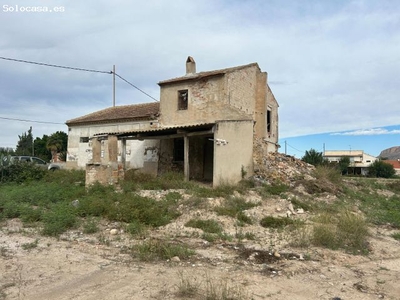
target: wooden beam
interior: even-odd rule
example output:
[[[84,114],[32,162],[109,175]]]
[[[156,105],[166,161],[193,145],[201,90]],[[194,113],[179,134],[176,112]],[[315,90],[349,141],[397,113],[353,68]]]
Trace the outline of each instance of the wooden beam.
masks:
[[[184,176],[186,181],[189,181],[190,178],[189,173],[189,140],[188,136],[185,135],[184,138]]]

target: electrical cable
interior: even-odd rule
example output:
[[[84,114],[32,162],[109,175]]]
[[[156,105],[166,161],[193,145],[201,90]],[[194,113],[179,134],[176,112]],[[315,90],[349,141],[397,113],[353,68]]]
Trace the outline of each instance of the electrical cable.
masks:
[[[65,123],[53,122],[43,121],[39,121],[24,119],[13,118],[3,117],[0,116],[0,119],[9,120],[25,122],[38,123],[46,124],[50,124],[65,125]]]
[[[0,59],[17,62],[37,65],[50,67],[66,69],[80,71],[90,72],[108,74],[113,74],[128,84],[141,92],[155,101],[159,101],[136,86],[118,74],[113,72],[114,71],[104,71],[89,69],[79,68],[75,67],[65,66],[58,65],[31,61],[18,59],[3,57],[0,56]]]
[[[97,73],[112,74],[112,71],[102,71],[90,69],[86,69],[74,67],[64,66],[52,64],[43,63],[17,59],[2,57],[0,57],[0,59],[11,61],[15,61],[16,62],[32,64],[44,66],[59,68],[74,70],[79,71],[93,72]]]
[[[154,100],[158,102],[159,100],[156,99],[139,88],[118,74],[116,73],[114,73],[115,75],[116,76],[125,82],[141,92],[149,97]]]
[[[286,145],[287,145],[293,149],[299,152],[304,153],[306,152],[298,149],[297,149],[289,144],[287,142]]]

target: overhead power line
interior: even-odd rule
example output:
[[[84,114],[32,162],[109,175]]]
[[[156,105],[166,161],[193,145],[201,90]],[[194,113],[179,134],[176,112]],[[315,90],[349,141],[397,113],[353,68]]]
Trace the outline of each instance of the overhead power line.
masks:
[[[89,69],[81,68],[51,64],[31,61],[18,59],[3,57],[0,56],[0,59],[17,62],[31,64],[49,67],[59,68],[72,70],[79,71],[108,74],[113,74],[113,71],[105,71]],[[156,101],[159,101],[130,82],[115,72],[114,75],[116,76],[131,86],[138,90],[145,95]]]
[[[50,124],[65,125],[65,123],[54,122],[40,121],[31,120],[25,119],[11,118],[5,117],[1,117],[0,115],[0,119],[9,120],[25,122],[38,123],[46,124]]]
[[[151,98],[156,101],[160,101],[156,99],[139,88],[122,77],[116,73],[115,72],[115,76],[116,76],[125,82],[141,92]]]
[[[2,57],[0,57],[0,59],[11,61],[15,61],[16,62],[32,64],[50,67],[60,68],[73,70],[80,71],[91,72],[108,74],[112,74],[112,71],[102,71],[90,69],[79,68],[75,67],[65,66],[58,65],[45,63],[30,61],[17,59]]]
[[[288,146],[297,151],[303,153],[305,153],[305,151],[300,150],[294,147],[287,143],[286,143]]]

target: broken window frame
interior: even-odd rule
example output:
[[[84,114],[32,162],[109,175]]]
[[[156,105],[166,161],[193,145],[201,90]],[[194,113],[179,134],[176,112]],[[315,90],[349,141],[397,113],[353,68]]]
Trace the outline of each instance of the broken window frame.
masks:
[[[80,137],[80,138],[79,142],[82,143],[89,143],[89,137]]]
[[[178,93],[178,110],[187,110],[188,108],[188,91],[187,89],[185,90],[179,90]]]

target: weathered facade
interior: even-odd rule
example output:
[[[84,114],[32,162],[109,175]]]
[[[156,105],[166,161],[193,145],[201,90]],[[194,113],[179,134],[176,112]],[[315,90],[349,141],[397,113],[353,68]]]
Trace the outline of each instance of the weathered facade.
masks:
[[[92,161],[93,156],[92,147],[92,137],[99,133],[108,132],[117,132],[135,130],[144,130],[156,127],[158,126],[159,103],[148,103],[144,104],[130,105],[112,107],[102,110],[77,118],[67,121],[68,131],[68,141],[67,168],[85,168],[88,163]],[[125,163],[126,168],[143,168],[146,161],[152,159],[149,149],[153,149],[158,146],[159,141],[149,141],[143,142],[136,140],[131,140],[126,144]],[[105,163],[109,160],[107,139],[102,139],[101,144],[99,163]],[[118,150],[118,161],[122,163],[122,153]],[[121,141],[118,141],[118,149],[121,149]]]
[[[126,128],[105,128],[92,133],[91,137],[101,141],[105,147],[110,146],[110,140],[115,138],[118,142],[113,144],[117,149],[119,167],[112,166],[114,177],[122,170],[133,166],[126,163],[132,159],[126,159],[129,143],[135,140],[142,151],[136,158],[143,159],[144,149],[150,149],[148,165],[144,160],[141,171],[154,174],[160,174],[172,170],[183,171],[187,180],[191,179],[212,182],[214,186],[226,183],[236,183],[245,177],[253,174],[253,143],[256,138],[263,141],[265,152],[275,152],[278,148],[278,105],[267,83],[267,73],[261,71],[256,63],[226,69],[197,73],[195,61],[189,56],[186,62],[186,75],[159,82],[160,90],[159,110],[153,119],[141,120],[136,127]],[[107,164],[107,159],[102,159],[98,165]],[[78,134],[82,134],[83,127],[80,130]],[[98,164],[93,159],[92,163]],[[97,153],[103,153],[97,149]]]

